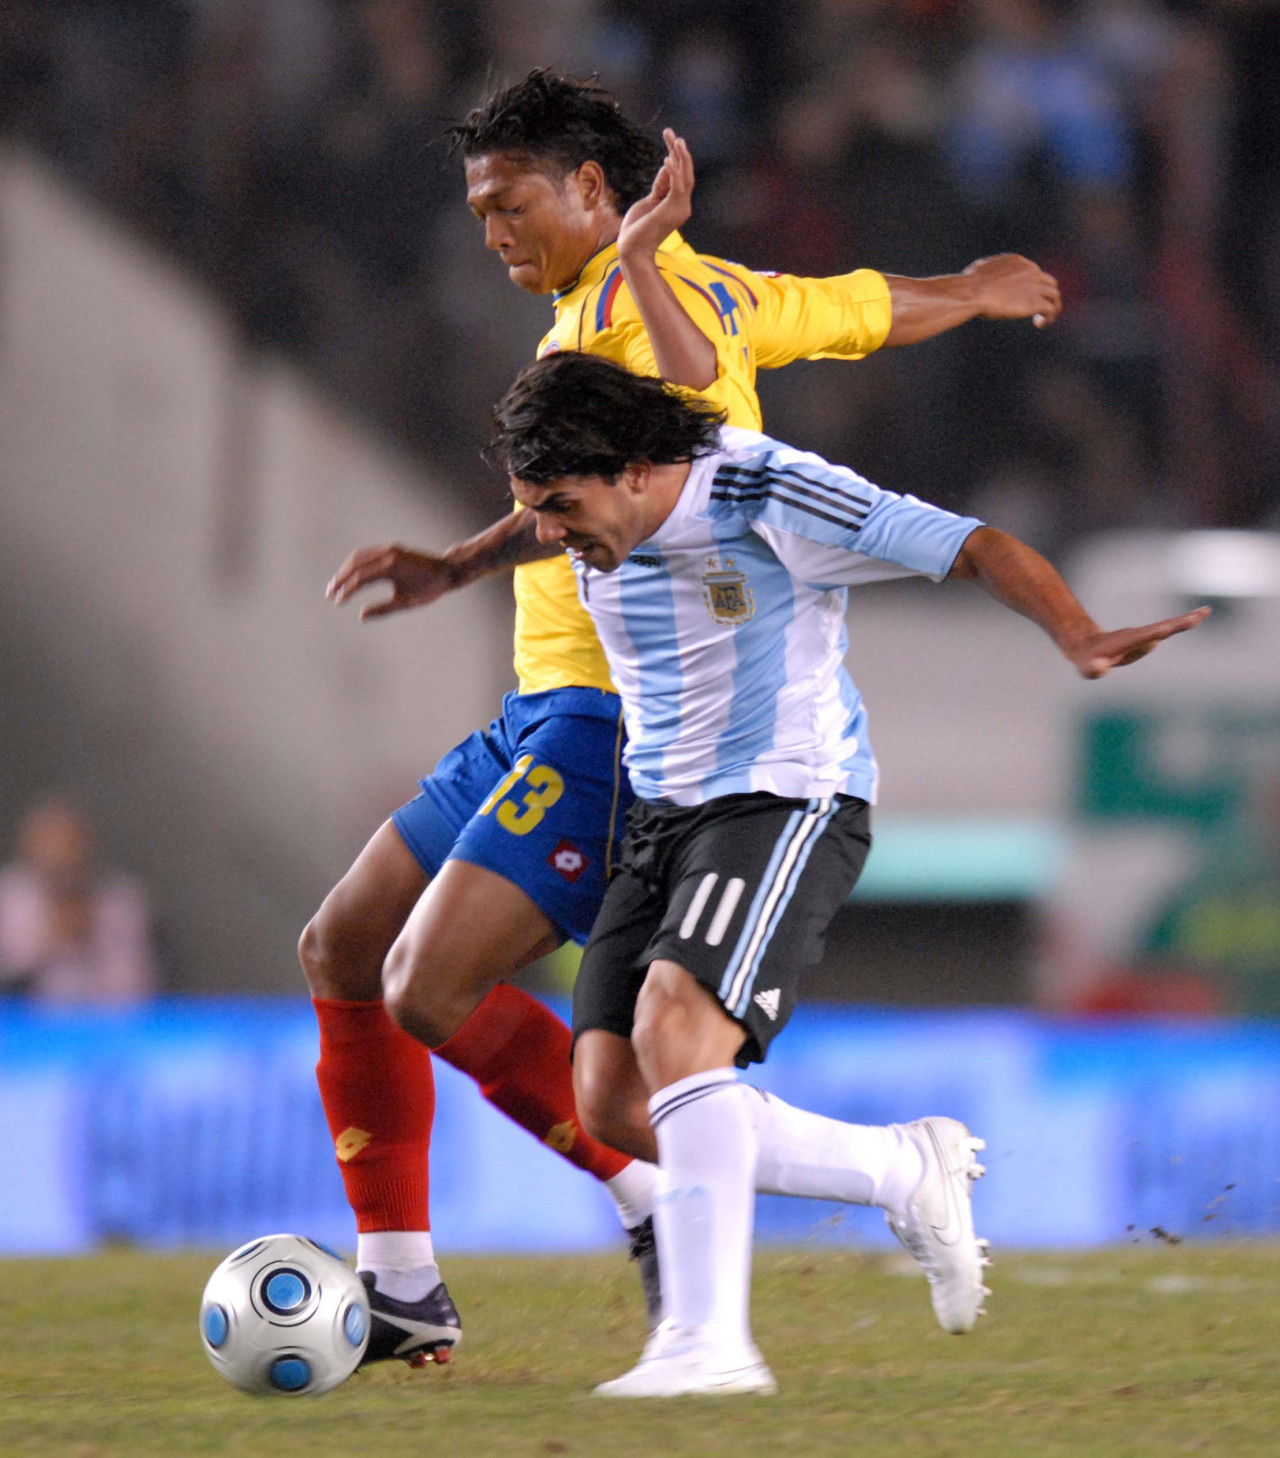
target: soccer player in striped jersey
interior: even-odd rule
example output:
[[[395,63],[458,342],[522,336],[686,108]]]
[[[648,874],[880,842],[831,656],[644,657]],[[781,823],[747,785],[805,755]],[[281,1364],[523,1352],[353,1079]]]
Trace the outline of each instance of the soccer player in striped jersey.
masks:
[[[608,1186],[632,1239],[654,1318],[658,1306],[651,1231],[653,1172],[582,1133],[572,1099],[568,1027],[506,978],[565,938],[585,941],[601,899],[631,793],[621,769],[622,718],[607,664],[562,551],[541,562],[528,513],[516,513],[440,558],[389,547],[354,553],[330,585],[338,602],[375,579],[392,583],[392,598],[363,610],[369,617],[431,600],[472,578],[517,563],[515,664],[519,686],[487,733],[473,735],[442,761],[417,795],[380,828],[305,931],[300,950],[321,1029],[318,1083],[358,1231],[358,1266],[370,1284],[374,1319],[369,1358],[447,1351],[461,1328],[439,1274],[429,1233],[427,1168],[433,1098],[428,1047],[477,1080],[485,1096],[541,1140]],[[881,346],[913,343],[972,318],[1055,317],[1060,303],[1053,279],[1013,255],[980,261],[962,275],[917,281],[865,270],[818,281],[763,274],[696,253],[675,231],[689,215],[693,175],[688,150],[672,135],[665,151],[594,88],[538,71],[474,111],[455,132],[465,163],[469,203],[516,285],[553,296],[554,322],[538,353],[583,350],[699,391],[739,426],[760,426],[755,371],[807,357],[859,358]]]
[[[776,1390],[749,1332],[748,1299],[754,1189],[779,1165],[837,1166],[854,1200],[884,1206],[890,1226],[926,1269],[939,1322],[957,1333],[971,1328],[984,1294],[982,1244],[974,1236],[970,1197],[980,1143],[958,1121],[940,1116],[878,1130],[842,1124],[830,1142],[812,1135],[831,1124],[739,1084],[736,1069],[762,1060],[794,1008],[801,978],[818,963],[828,922],[849,895],[865,860],[877,776],[863,703],[844,666],[847,586],[889,575],[969,578],[1039,625],[1082,676],[1096,679],[1204,620],[1207,607],[1139,628],[1103,631],[1045,559],[1003,531],[877,487],[853,472],[753,432],[722,426],[723,413],[604,360],[567,352],[529,366],[498,407],[491,458],[509,473],[516,498],[535,515],[540,539],[570,550],[582,601],[597,629],[624,707],[634,802],[620,859],[584,954],[574,996],[575,1084],[583,1126],[614,1146],[647,1158],[656,1144],[662,1178],[656,1221],[666,1317],[633,1370],[596,1390],[613,1398]]]

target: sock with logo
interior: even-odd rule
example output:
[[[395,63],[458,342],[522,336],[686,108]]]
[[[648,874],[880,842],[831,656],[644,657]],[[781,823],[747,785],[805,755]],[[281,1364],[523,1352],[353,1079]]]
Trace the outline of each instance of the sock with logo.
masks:
[[[664,1308],[674,1326],[696,1332],[730,1361],[757,1361],[749,1330],[749,1295],[756,1151],[756,1136],[747,1104],[753,1092],[737,1082],[733,1069],[717,1069],[683,1078],[654,1094],[648,1106],[659,1149],[661,1177],[655,1223],[662,1276]]]
[[[316,1078],[348,1199],[356,1218],[357,1232],[429,1232],[429,1151],[435,1104],[434,1078],[430,1051],[391,1022],[381,1001],[314,1000],[321,1041]]]
[[[756,1190],[762,1192],[880,1206],[892,1210],[901,1210],[923,1175],[923,1164],[917,1146],[900,1126],[864,1126],[844,1122],[799,1109],[767,1093],[744,1085],[750,1096],[747,1105],[757,1139]]]
[[[530,994],[501,982],[481,1003],[454,1036],[434,1051],[437,1056],[474,1079],[487,1100],[572,1164],[607,1183],[620,1176],[633,1160],[588,1137],[579,1127],[573,1094],[571,1056],[572,1036],[566,1024]],[[634,1176],[626,1184],[627,1198],[642,1202],[638,1178]]]

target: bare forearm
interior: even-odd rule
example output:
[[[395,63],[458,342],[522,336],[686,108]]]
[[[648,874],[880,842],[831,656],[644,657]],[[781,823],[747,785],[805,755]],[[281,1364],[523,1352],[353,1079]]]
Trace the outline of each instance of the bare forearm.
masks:
[[[891,296],[892,322],[884,343],[886,347],[912,345],[948,331],[978,316],[980,305],[974,281],[962,273],[921,279],[885,275]]]
[[[455,574],[455,586],[465,586],[484,577],[512,569],[517,566],[559,555],[564,549],[557,544],[541,545],[536,538],[536,520],[533,513],[521,510],[513,512],[476,535],[450,547],[444,552],[444,559]]]
[[[660,376],[675,384],[696,390],[705,390],[715,382],[719,372],[715,347],[684,308],[664,279],[652,256],[632,257],[620,255],[623,277],[641,314]]]
[[[885,342],[889,346],[913,344],[947,331],[976,317],[1010,320],[1029,318],[1040,328],[1058,318],[1063,304],[1056,280],[1030,260],[1015,254],[1003,254],[974,261],[962,273],[922,279],[886,275],[891,297],[892,324]]]
[[[1081,606],[1056,570],[1038,553],[1015,538],[992,528],[982,527],[972,531],[958,555],[950,575],[977,581],[995,598],[1038,624],[1052,639],[1063,655],[1085,679],[1098,679],[1113,670],[1139,661],[1168,639],[1197,628],[1211,613],[1206,606],[1146,625],[1109,630],[1102,630]]]
[[[1039,625],[1069,658],[1082,641],[1101,632],[1055,568],[1040,554],[1011,535],[990,527],[980,527],[969,535],[949,575],[975,581],[1000,602]]]

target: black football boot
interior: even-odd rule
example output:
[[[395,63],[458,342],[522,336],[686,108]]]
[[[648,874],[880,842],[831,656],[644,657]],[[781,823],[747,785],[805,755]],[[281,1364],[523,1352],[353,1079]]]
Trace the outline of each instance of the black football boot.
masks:
[[[405,1360],[413,1367],[423,1367],[431,1363],[447,1363],[462,1336],[460,1318],[443,1282],[437,1285],[420,1300],[404,1303],[377,1290],[375,1272],[361,1271],[358,1276],[367,1289],[372,1317],[369,1341],[360,1365],[398,1358]]]
[[[629,1245],[629,1258],[637,1263],[647,1310],[648,1323],[650,1332],[654,1332],[663,1319],[661,1284],[653,1217],[649,1216],[638,1226],[628,1231]]]

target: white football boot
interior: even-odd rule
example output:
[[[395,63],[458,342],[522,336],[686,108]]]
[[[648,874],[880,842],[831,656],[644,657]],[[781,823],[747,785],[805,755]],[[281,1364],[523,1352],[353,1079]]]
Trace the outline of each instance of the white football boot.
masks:
[[[650,1338],[637,1365],[623,1376],[595,1387],[594,1395],[611,1398],[664,1398],[688,1395],[776,1394],[775,1378],[753,1345],[731,1354],[718,1349],[699,1332],[681,1330],[665,1319]]]
[[[984,1314],[983,1298],[990,1293],[983,1280],[983,1269],[990,1265],[987,1241],[975,1238],[971,1199],[973,1182],[986,1172],[974,1155],[986,1145],[957,1120],[944,1117],[931,1117],[900,1126],[920,1150],[925,1173],[902,1211],[886,1211],[886,1222],[901,1243],[923,1267],[929,1281],[932,1304],[939,1324],[947,1331],[959,1335],[971,1330],[980,1314]]]

